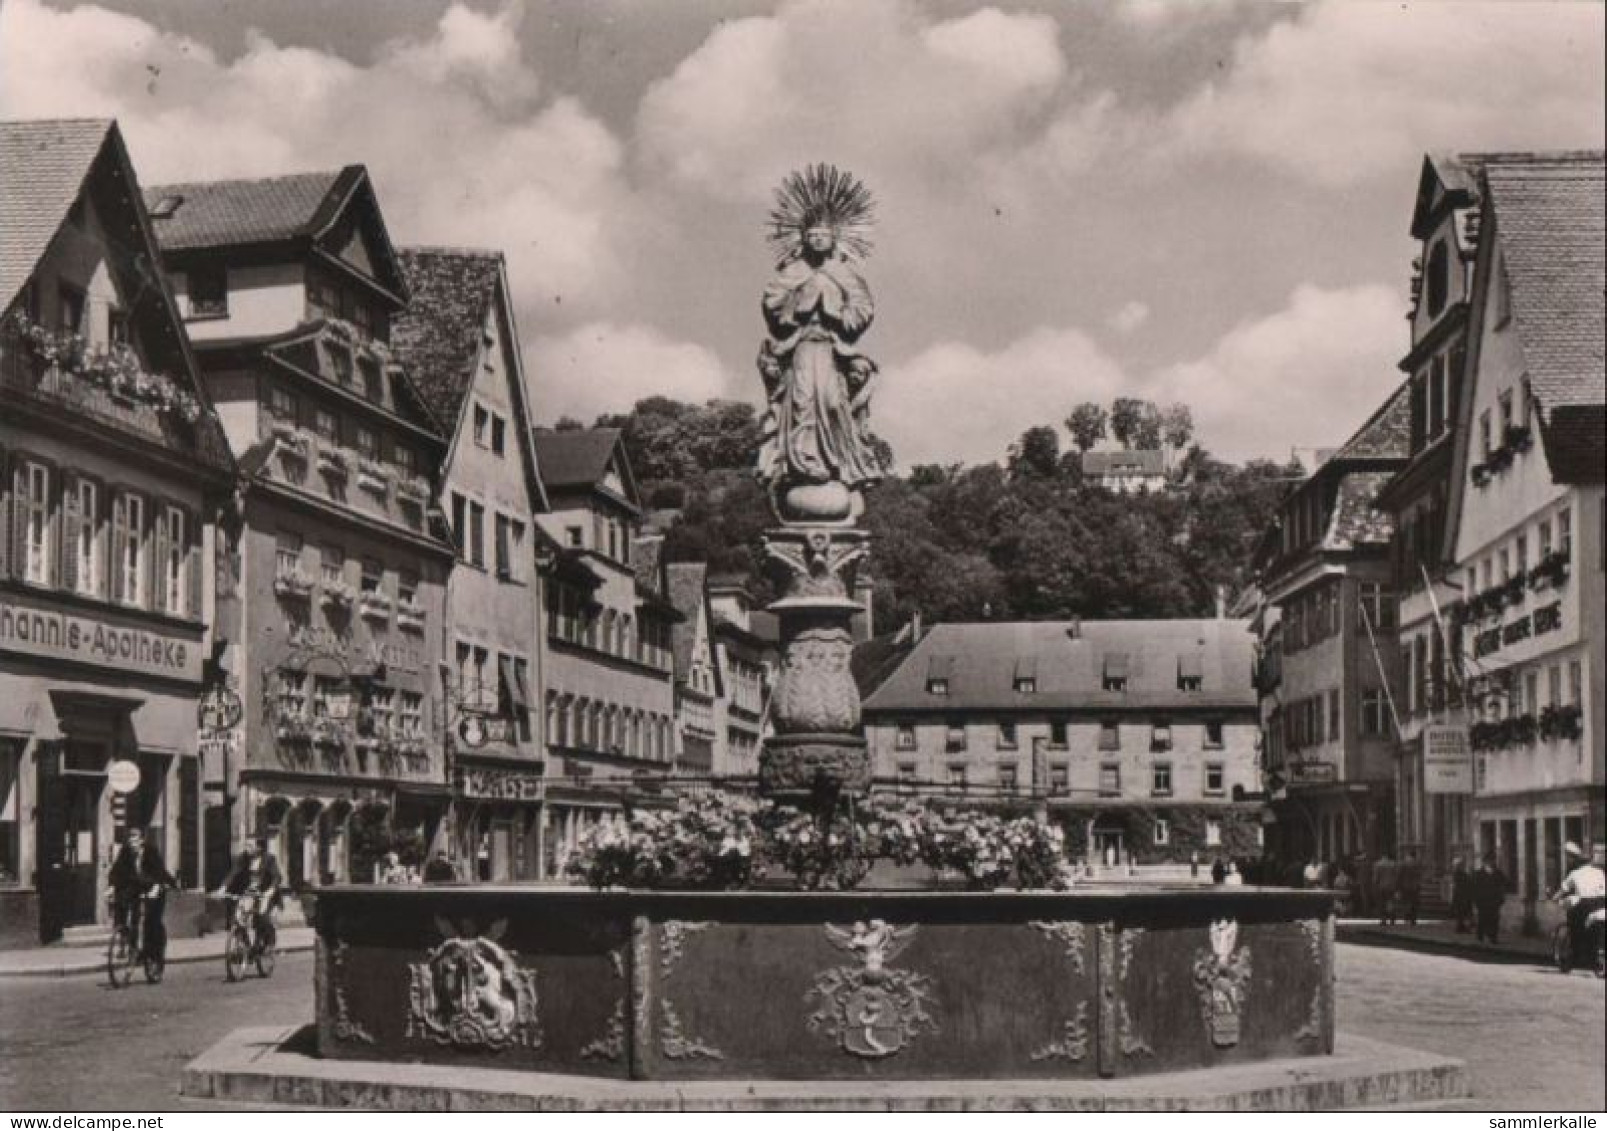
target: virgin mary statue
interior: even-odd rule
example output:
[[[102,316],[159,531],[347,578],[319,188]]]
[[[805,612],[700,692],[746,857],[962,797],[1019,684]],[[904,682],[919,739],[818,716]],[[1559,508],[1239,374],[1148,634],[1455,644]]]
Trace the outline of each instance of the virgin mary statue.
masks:
[[[756,471],[781,519],[795,521],[841,521],[855,518],[863,507],[862,490],[886,473],[868,428],[869,401],[877,372],[876,364],[854,347],[875,316],[870,289],[851,264],[869,251],[868,231],[872,212],[872,197],[859,181],[831,166],[819,165],[789,176],[777,192],[770,239],[781,254],[776,273],[764,291],[762,307],[769,334],[761,346],[757,363],[768,399]]]

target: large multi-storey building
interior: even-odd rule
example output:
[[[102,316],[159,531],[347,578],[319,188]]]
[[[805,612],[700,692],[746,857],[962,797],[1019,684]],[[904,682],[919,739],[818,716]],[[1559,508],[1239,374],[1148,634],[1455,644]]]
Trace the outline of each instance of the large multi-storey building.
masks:
[[[1253,674],[1255,641],[1243,620],[1193,620],[978,623],[934,625],[862,706],[874,772],[882,787],[1004,803],[1036,800],[1066,829],[1073,851],[1113,865],[1190,860],[1191,855],[1260,855],[1261,819],[1257,711]]]
[[[1607,377],[1603,367],[1604,215],[1607,211],[1602,152],[1576,153],[1488,155],[1479,174],[1477,260],[1470,306],[1467,395],[1461,401],[1450,475],[1448,553],[1463,593],[1459,613],[1474,765],[1471,821],[1479,850],[1494,853],[1520,896],[1507,909],[1532,924],[1556,914],[1542,896],[1556,888],[1564,869],[1563,844],[1603,839],[1607,730],[1603,722],[1604,575],[1604,478],[1607,474]]]
[[[232,490],[233,464],[164,280],[134,171],[115,123],[77,120],[0,123],[0,223],[5,229],[0,265],[0,729],[0,946],[31,946],[57,939],[65,928],[105,922],[106,866],[124,828],[139,827],[162,852],[191,902],[222,875],[202,869],[202,796],[215,768],[200,765],[195,717],[211,655],[208,550],[214,514]]]
[[[447,582],[443,737],[448,746],[454,800],[453,841],[461,874],[491,880],[533,880],[540,871],[544,785],[539,708],[539,612],[534,544],[535,514],[546,507],[533,449],[524,374],[504,261],[500,252],[406,247],[400,260],[412,297],[394,327],[396,355],[449,442],[437,498],[450,524],[458,557]]]
[[[1400,851],[1419,850],[1430,870],[1446,870],[1455,856],[1468,851],[1468,796],[1471,780],[1425,767],[1424,744],[1431,728],[1461,722],[1461,683],[1454,670],[1454,633],[1444,614],[1457,600],[1456,584],[1446,577],[1446,513],[1453,439],[1465,390],[1466,338],[1476,243],[1476,176],[1483,159],[1480,155],[1428,155],[1423,163],[1410,230],[1421,245],[1412,286],[1411,347],[1400,363],[1410,385],[1409,459],[1377,495],[1375,506],[1390,513],[1394,524],[1391,583],[1397,601],[1399,662],[1392,697],[1398,713],[1399,739],[1395,768],[1396,834]]]
[[[714,770],[718,777],[743,779],[757,777],[760,745],[766,735],[768,698],[777,650],[775,638],[762,635],[752,607],[751,596],[741,578],[731,579],[710,579],[709,589],[713,611],[716,652],[726,696],[722,738]],[[868,624],[868,614],[855,620],[856,632]],[[862,591],[868,605],[868,585]]]
[[[637,571],[640,502],[621,436],[617,429],[534,432],[537,460],[551,509],[537,519],[554,544],[542,575],[546,635],[543,674],[549,832],[545,839],[544,875],[560,875],[583,829],[622,809],[637,781],[668,775],[674,760],[675,693],[671,627],[680,616],[666,594],[662,566]]]
[[[445,444],[438,425],[390,351],[391,321],[405,306],[408,288],[365,169],[350,165],[336,172],[151,188],[145,196],[185,323],[241,472],[239,515],[218,549],[219,633],[229,644],[224,658],[244,705],[243,717],[222,748],[216,820],[209,824],[209,852],[222,859],[249,832],[271,835],[291,886],[371,878],[376,858],[393,846],[413,861],[441,838],[448,803],[441,730],[444,715],[439,674],[445,594],[454,550],[430,515]]]
[[[1393,791],[1396,724],[1389,691],[1398,661],[1389,551],[1394,522],[1374,505],[1379,490],[1408,458],[1411,392],[1404,384],[1339,450],[1287,495],[1257,552],[1257,583],[1277,616],[1264,615],[1260,685],[1267,727],[1266,768],[1277,822],[1276,851],[1285,858],[1334,857],[1393,848]]]

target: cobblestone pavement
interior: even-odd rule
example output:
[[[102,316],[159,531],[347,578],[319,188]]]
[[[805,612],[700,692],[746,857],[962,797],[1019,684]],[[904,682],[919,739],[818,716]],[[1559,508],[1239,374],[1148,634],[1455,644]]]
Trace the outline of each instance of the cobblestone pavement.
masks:
[[[233,1028],[251,1025],[293,1025],[311,1020],[313,957],[302,954],[283,957],[273,979],[226,984],[220,963],[171,967],[165,984],[111,991],[100,976],[0,982],[0,1109],[58,1111],[185,1109],[192,1106],[175,1093],[182,1066]],[[1540,965],[1481,962],[1462,957],[1342,944],[1339,948],[1338,1022],[1342,1030],[1466,1059],[1475,1096],[1464,1110],[1595,1109],[1607,1107],[1603,1071],[1607,1061],[1607,985],[1587,974],[1560,975]]]
[[[1472,1099],[1461,1110],[1603,1110],[1607,1103],[1607,984],[1585,971],[1564,975],[1541,963],[1480,961],[1477,957],[1341,944],[1337,954],[1337,1018],[1339,1030],[1460,1058],[1467,1063]]]

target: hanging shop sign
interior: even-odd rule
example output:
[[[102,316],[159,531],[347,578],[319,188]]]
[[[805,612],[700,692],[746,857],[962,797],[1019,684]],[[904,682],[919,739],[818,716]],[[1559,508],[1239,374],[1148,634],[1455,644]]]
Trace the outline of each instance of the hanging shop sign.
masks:
[[[1468,728],[1464,726],[1444,725],[1434,725],[1423,728],[1423,756],[1424,792],[1430,794],[1471,794],[1473,790],[1472,756]]]
[[[139,787],[141,779],[140,769],[136,763],[126,760],[116,760],[109,764],[107,770],[107,781],[114,794],[127,794],[135,792]]]
[[[220,683],[208,688],[199,699],[197,706],[197,724],[202,739],[231,730],[238,725],[243,715],[243,705],[240,697],[232,688]]]

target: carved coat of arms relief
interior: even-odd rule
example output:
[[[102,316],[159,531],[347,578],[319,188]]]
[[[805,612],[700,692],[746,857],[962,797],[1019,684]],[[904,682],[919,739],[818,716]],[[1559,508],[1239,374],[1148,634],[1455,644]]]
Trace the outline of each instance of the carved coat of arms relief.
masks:
[[[468,920],[460,928],[438,916],[435,923],[444,941],[426,953],[422,962],[409,965],[410,983],[407,1035],[461,1048],[497,1051],[512,1046],[541,1048],[542,1036],[537,1013],[536,970],[519,966],[515,954],[499,944],[508,922],[500,919],[481,935]]]
[[[912,942],[918,928],[913,925],[899,929],[877,918],[846,929],[827,923],[823,927],[831,943],[854,958],[856,963],[834,967],[819,974],[805,999],[819,1004],[807,1022],[809,1029],[823,1032],[849,1054],[868,1059],[881,1059],[898,1053],[920,1033],[938,1028],[926,1007],[933,1002],[930,978],[912,971],[892,969],[889,964]]]

